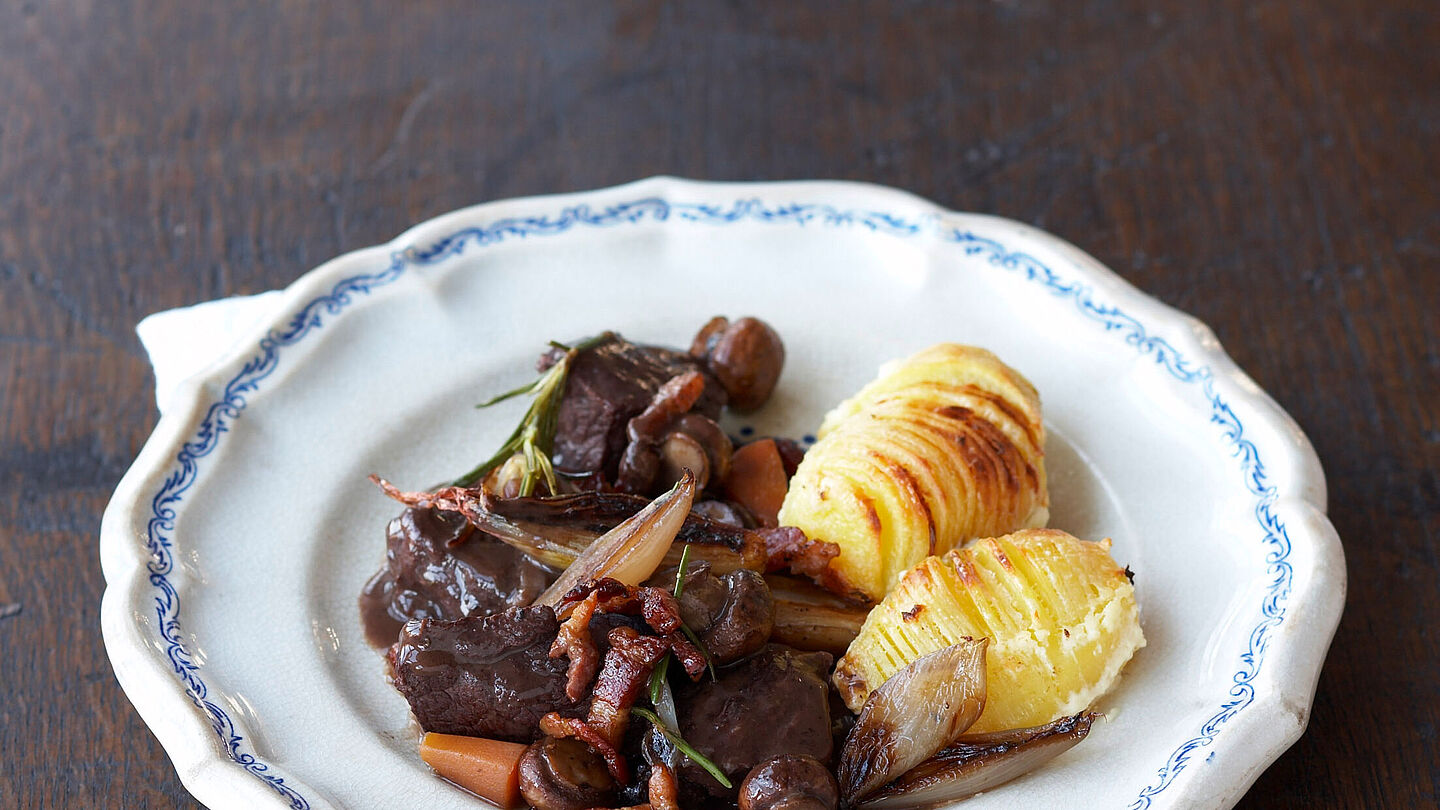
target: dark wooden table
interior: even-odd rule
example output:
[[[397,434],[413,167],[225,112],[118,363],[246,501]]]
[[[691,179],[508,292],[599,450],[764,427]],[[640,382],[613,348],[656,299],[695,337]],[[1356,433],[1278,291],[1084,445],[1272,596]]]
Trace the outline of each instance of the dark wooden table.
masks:
[[[1331,513],[1348,550],[1350,602],[1322,676],[1308,734],[1261,777],[1242,807],[1419,807],[1440,805],[1440,480],[1440,7],[1431,0],[1280,2],[899,2],[523,4],[7,0],[0,8],[0,619],[0,807],[193,807],[163,753],[116,686],[98,634],[97,524],[111,491],[156,422],[151,375],[132,328],[148,312],[282,286],[327,257],[378,242],[436,213],[486,199],[602,186],[659,173],[716,179],[855,178],[907,188],[952,208],[995,213],[1036,224],[1077,243],[1146,291],[1211,323],[1232,355],[1309,433],[1328,471]]]

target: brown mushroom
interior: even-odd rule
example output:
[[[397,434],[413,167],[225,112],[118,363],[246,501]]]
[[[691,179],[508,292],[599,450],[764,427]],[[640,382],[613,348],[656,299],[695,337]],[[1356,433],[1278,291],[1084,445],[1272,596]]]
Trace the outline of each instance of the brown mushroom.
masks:
[[[709,626],[701,635],[704,646],[718,665],[739,660],[759,650],[770,638],[774,625],[775,609],[773,597],[763,576],[757,572],[745,569],[738,569],[720,577],[726,589],[724,601]]]
[[[707,561],[691,561],[687,568],[682,593],[678,600],[680,615],[686,626],[700,638],[702,645],[717,666],[733,663],[758,651],[770,638],[775,622],[775,603],[765,577],[754,570],[737,569],[723,575],[716,575]],[[656,574],[647,584],[668,589],[674,588],[676,569],[670,568]]]
[[[741,528],[746,528],[754,525],[754,519],[747,520],[746,514],[735,504],[721,500],[708,499],[697,501],[692,508],[692,514],[726,526]]]
[[[728,395],[730,407],[740,411],[750,411],[758,408],[766,402],[773,391],[782,369],[785,355],[783,344],[778,334],[765,322],[752,317],[746,317],[729,324],[724,318],[714,318],[705,325],[692,343],[691,354],[704,362],[709,370],[721,383]]]
[[[766,760],[751,770],[741,785],[738,804],[740,810],[835,810],[838,805],[838,788],[832,773],[814,757],[783,755]]]
[[[659,449],[659,466],[652,488],[664,489],[670,487],[683,476],[687,469],[695,475],[697,489],[703,490],[711,478],[711,466],[706,452],[699,442],[688,434],[680,431],[674,431],[666,436]]]
[[[520,790],[526,802],[536,810],[576,810],[609,805],[616,792],[616,785],[601,757],[582,741],[572,738],[545,737],[531,745],[522,756],[519,765]]]
[[[711,480],[721,482],[729,473],[734,447],[729,437],[715,421],[701,414],[692,411],[684,414],[675,420],[673,430],[685,433],[695,440],[704,448],[710,464]]]
[[[699,360],[703,360],[710,354],[720,337],[729,326],[729,319],[723,316],[715,316],[705,323],[693,339],[688,353],[693,357]]]
[[[674,483],[685,469],[690,469],[695,475],[702,490],[710,480],[718,480],[728,474],[733,447],[728,437],[716,422],[702,414],[689,411],[704,391],[705,379],[699,372],[691,371],[675,377],[663,384],[645,410],[627,422],[626,433],[628,441],[618,465],[615,487],[619,491],[636,494],[656,494]]]
[[[647,442],[634,441],[626,446],[618,466],[615,489],[620,492],[632,494],[642,494],[650,491],[661,466],[661,459],[658,447]]]

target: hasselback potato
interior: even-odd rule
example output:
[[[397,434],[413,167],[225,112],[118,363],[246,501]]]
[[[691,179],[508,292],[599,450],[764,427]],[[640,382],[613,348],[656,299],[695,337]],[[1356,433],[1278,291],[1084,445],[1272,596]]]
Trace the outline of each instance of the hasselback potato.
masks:
[[[825,417],[818,440],[799,465],[779,514],[780,524],[801,527],[810,538],[836,543],[842,551],[831,567],[842,585],[872,601],[879,601],[904,572],[930,554],[942,553],[970,539],[1044,525],[1048,519],[1048,498],[1043,457],[1044,433],[1038,396],[1032,384],[985,349],[942,343],[882,368],[880,376]]]
[[[929,557],[905,575],[893,591],[871,613],[835,669],[834,681],[850,708],[858,709],[871,691],[913,660],[967,638],[990,638],[987,660],[988,698],[983,712],[969,731],[978,733],[1034,726],[1086,709],[1117,680],[1121,668],[1145,642],[1139,623],[1134,589],[1124,569],[1109,555],[1110,541],[1087,542],[1057,530],[1031,528],[1004,537],[981,539],[941,556]]]

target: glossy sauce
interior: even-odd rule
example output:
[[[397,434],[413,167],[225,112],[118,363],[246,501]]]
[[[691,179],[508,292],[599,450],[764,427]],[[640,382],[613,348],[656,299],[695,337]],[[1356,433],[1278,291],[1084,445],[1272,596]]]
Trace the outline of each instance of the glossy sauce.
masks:
[[[358,601],[367,641],[378,649],[393,645],[406,621],[423,618],[450,620],[499,612],[509,607],[529,605],[554,579],[554,573],[521,552],[471,528],[459,514],[431,509],[408,509],[388,524],[386,565],[369,580]]]

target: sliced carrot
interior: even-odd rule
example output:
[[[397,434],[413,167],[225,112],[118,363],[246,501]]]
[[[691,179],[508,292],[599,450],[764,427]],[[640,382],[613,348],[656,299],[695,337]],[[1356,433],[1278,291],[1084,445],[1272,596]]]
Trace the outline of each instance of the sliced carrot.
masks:
[[[764,526],[773,527],[778,525],[778,513],[784,500],[788,485],[783,460],[773,439],[763,439],[742,446],[733,453],[729,474],[723,482],[727,497],[749,509]]]
[[[420,745],[421,757],[438,775],[494,803],[504,810],[522,807],[524,803],[520,795],[518,765],[527,745],[482,738],[444,734],[426,733]]]

